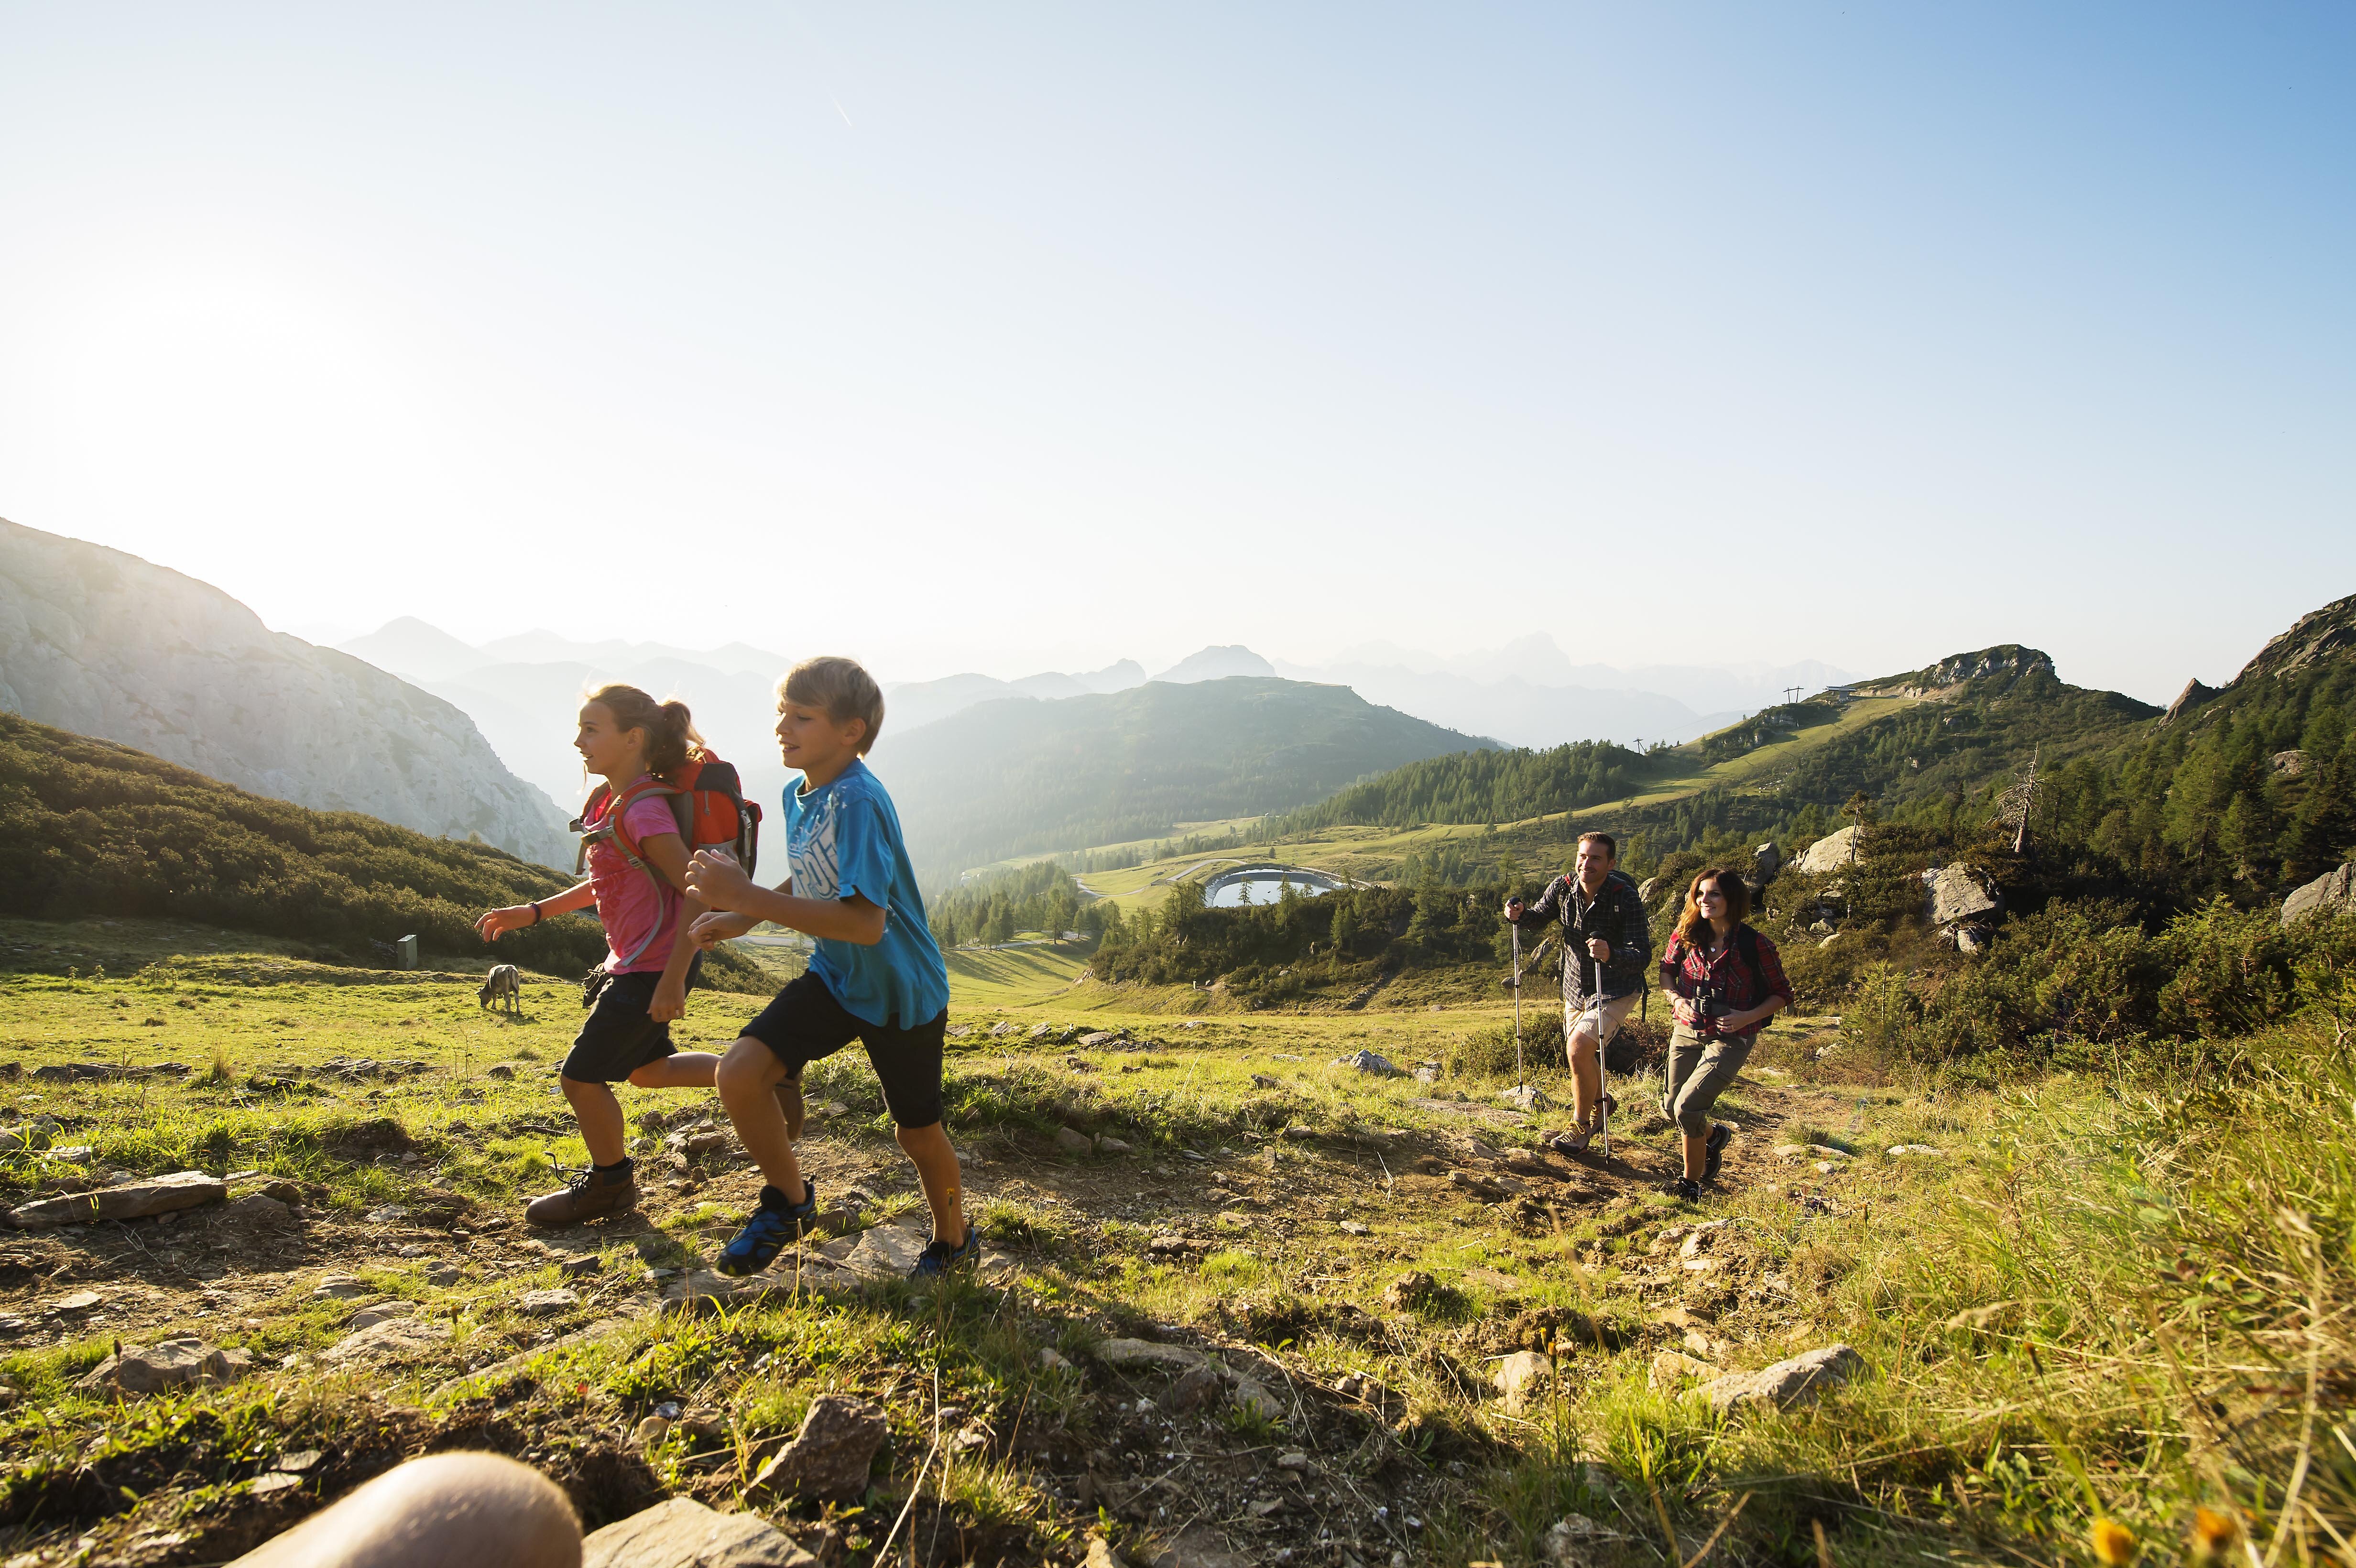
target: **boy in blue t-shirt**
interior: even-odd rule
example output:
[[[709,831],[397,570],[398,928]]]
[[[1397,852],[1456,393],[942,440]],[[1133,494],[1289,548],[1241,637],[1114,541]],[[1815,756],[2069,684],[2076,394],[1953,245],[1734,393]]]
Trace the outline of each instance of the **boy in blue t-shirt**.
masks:
[[[716,1263],[720,1272],[741,1275],[765,1270],[818,1214],[815,1190],[798,1169],[793,1147],[801,1121],[799,1083],[804,1066],[860,1039],[879,1080],[899,1143],[916,1168],[932,1215],[934,1238],[914,1268],[916,1275],[938,1275],[976,1256],[980,1244],[961,1216],[958,1165],[943,1125],[943,1051],[948,992],[945,963],[932,937],[892,800],[862,761],[884,717],[882,692],[852,659],[822,656],[798,665],[780,684],[776,731],[784,762],[803,778],[786,796],[788,878],[773,891],[760,888],[725,854],[699,853],[690,864],[689,889],[710,909],[691,928],[701,946],[745,933],[765,919],[816,939],[810,965],[750,1023],[717,1065],[717,1087],[744,1146],[767,1179],[758,1209]]]

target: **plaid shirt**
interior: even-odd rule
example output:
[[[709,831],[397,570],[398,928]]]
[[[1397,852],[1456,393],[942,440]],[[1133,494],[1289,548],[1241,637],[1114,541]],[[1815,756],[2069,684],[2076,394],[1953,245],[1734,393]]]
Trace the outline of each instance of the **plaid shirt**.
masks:
[[[1652,951],[1648,918],[1634,880],[1616,869],[1608,874],[1600,895],[1589,901],[1575,874],[1556,876],[1537,901],[1527,905],[1518,925],[1526,931],[1558,924],[1563,944],[1562,989],[1566,1005],[1582,1006],[1592,992],[1599,989],[1603,999],[1614,1000],[1639,991]],[[1610,944],[1611,957],[1599,966],[1587,950],[1587,942],[1599,937]]]
[[[1788,1006],[1795,997],[1783,969],[1775,944],[1764,935],[1754,933],[1759,971],[1740,961],[1740,944],[1733,935],[1706,950],[1672,936],[1662,956],[1660,973],[1662,989],[1681,999],[1690,997],[1698,985],[1706,982],[1716,987],[1719,1015],[1748,1011],[1772,996],[1780,996]],[[1719,1033],[1714,1022],[1694,1027],[1695,1034],[1713,1039]],[[1734,1037],[1755,1033],[1758,1024]]]

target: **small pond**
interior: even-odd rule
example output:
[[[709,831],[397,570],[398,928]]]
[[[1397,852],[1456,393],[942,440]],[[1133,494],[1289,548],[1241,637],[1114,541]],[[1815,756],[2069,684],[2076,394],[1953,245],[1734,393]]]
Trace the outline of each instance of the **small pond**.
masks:
[[[1247,904],[1266,905],[1278,902],[1288,885],[1302,897],[1313,897],[1334,890],[1338,882],[1323,873],[1299,868],[1255,867],[1221,874],[1205,884],[1205,901],[1209,907],[1234,908]]]

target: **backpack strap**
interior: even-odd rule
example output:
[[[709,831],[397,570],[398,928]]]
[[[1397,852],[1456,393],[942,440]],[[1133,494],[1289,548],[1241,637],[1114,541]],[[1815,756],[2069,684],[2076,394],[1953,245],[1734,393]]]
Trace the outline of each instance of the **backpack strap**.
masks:
[[[690,822],[692,817],[691,795],[674,785],[650,775],[630,784],[616,795],[602,788],[590,798],[593,807],[601,796],[608,796],[605,811],[584,832],[581,854],[584,862],[588,845],[602,836],[623,856],[627,863],[646,876],[655,889],[659,908],[679,896],[667,879],[639,854],[639,841],[630,838],[625,819],[628,809],[639,801],[651,797],[664,798],[676,819],[681,800],[687,800]],[[636,949],[621,960],[625,965],[636,963],[650,945],[665,923],[659,918]],[[590,812],[586,806],[582,821],[590,822]]]

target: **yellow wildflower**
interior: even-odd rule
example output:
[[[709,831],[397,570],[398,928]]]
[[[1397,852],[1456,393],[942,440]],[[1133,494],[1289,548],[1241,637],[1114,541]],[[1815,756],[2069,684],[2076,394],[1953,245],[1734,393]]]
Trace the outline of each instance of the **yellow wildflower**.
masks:
[[[2135,1558],[2139,1548],[2137,1538],[2128,1528],[2107,1517],[2096,1517],[2090,1531],[2091,1547],[2095,1557],[2108,1568],[2126,1568]]]
[[[2202,1507],[2196,1507],[2191,1531],[2190,1544],[2196,1558],[2211,1563],[2222,1561],[2240,1534],[2238,1522],[2231,1514]]]

